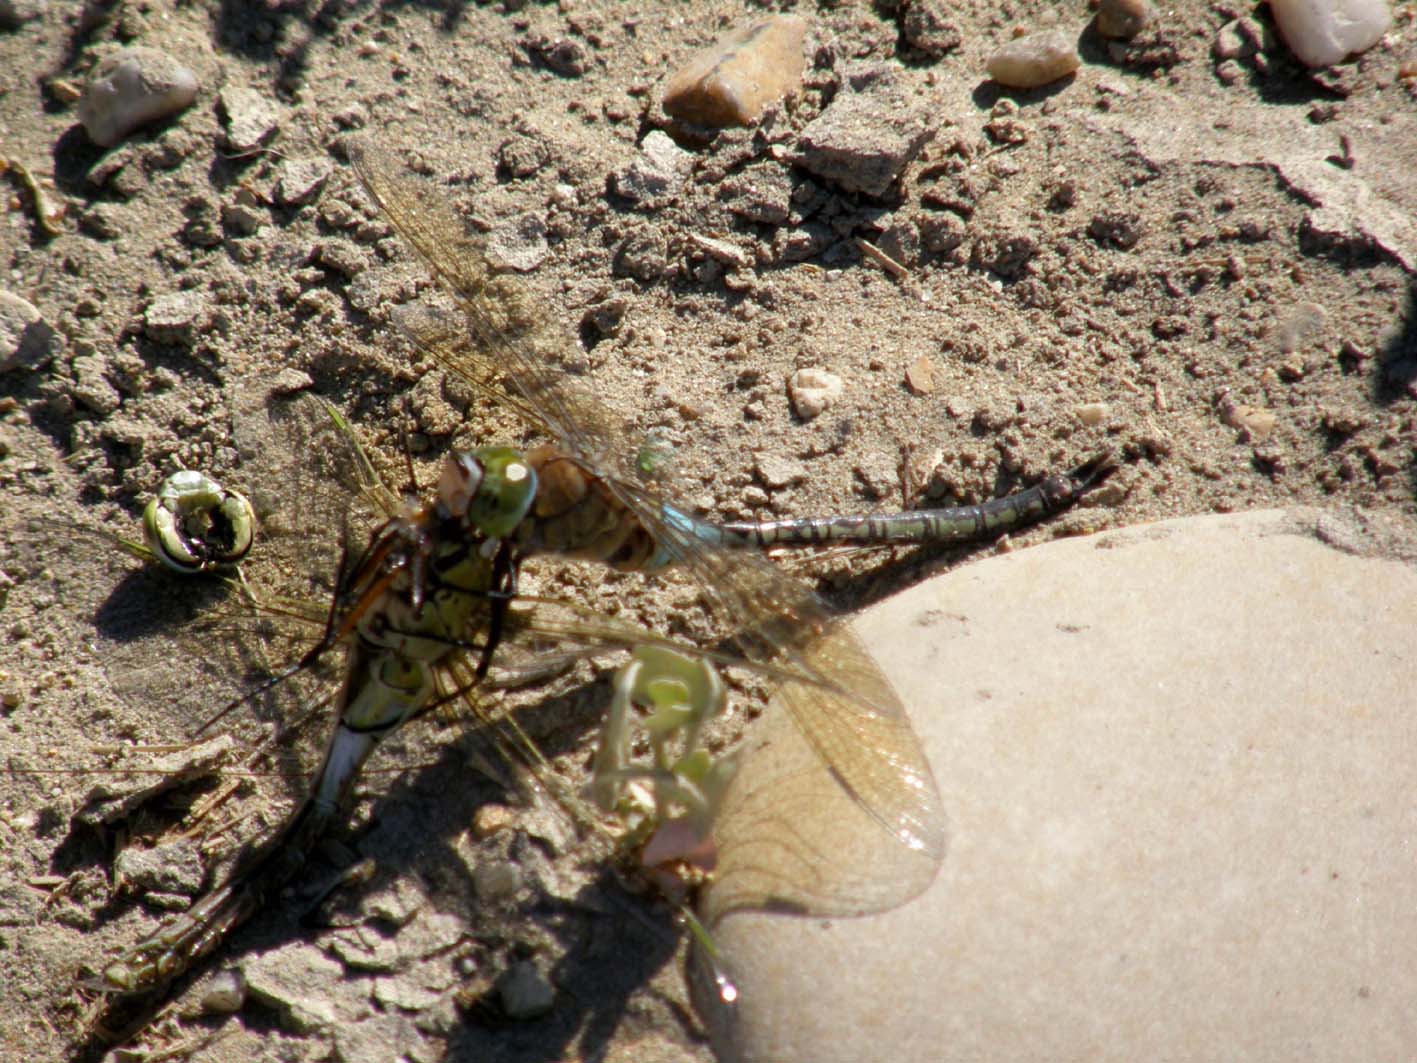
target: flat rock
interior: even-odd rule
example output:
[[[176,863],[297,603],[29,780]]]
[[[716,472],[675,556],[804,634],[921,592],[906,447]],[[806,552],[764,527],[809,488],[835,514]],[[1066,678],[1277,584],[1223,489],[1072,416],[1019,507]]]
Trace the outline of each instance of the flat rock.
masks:
[[[1401,1058],[1415,1042],[1409,1002],[1417,995],[1417,885],[1410,860],[1417,815],[1411,688],[1417,669],[1417,530],[1410,523],[1309,510],[1200,517],[1116,531],[992,557],[916,587],[862,616],[857,628],[897,684],[934,768],[949,821],[949,848],[938,877],[919,898],[878,917],[827,920],[743,912],[726,914],[713,931],[742,997],[734,1010],[716,1006],[700,979],[696,994],[721,1060],[1283,1059],[1334,1060]],[[779,856],[761,847],[754,860],[765,865]]]
[[[252,152],[273,137],[278,128],[282,113],[281,108],[264,94],[248,87],[230,86],[221,90],[219,104],[226,126],[226,144],[232,150],[239,153]]]
[[[1378,42],[1392,25],[1392,13],[1386,0],[1270,0],[1270,8],[1281,37],[1297,57],[1310,67],[1325,67],[1341,62],[1350,55],[1365,51]]]
[[[797,144],[798,161],[805,170],[846,190],[879,198],[886,194],[929,139],[932,131],[924,111],[910,99],[906,85],[889,66],[849,67],[837,94],[825,111],[803,129]]]
[[[113,53],[99,63],[77,106],[78,117],[92,140],[102,147],[113,147],[137,128],[185,110],[195,100],[198,89],[197,79],[193,72],[164,53],[153,48],[135,47]]]
[[[807,24],[803,18],[793,15],[778,15],[729,33],[695,55],[669,78],[662,103],[666,113],[682,121],[710,127],[749,126],[756,124],[768,107],[796,91],[800,85],[804,64],[802,46]]]

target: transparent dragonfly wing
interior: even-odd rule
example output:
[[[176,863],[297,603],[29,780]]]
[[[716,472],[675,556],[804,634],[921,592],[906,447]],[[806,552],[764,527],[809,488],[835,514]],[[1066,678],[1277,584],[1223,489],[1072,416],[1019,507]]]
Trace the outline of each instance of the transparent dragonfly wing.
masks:
[[[778,878],[771,896],[758,900],[824,912],[876,910],[902,902],[929,883],[944,856],[945,820],[934,779],[899,700],[864,647],[812,591],[759,556],[711,547],[693,534],[652,487],[634,479],[640,446],[571,374],[578,348],[553,316],[534,306],[514,280],[497,274],[453,211],[419,182],[401,175],[402,166],[390,153],[365,141],[350,147],[350,159],[370,195],[460,307],[463,321],[436,312],[403,317],[404,330],[446,369],[482,388],[500,379],[512,394],[508,401],[532,427],[543,431],[589,468],[606,476],[611,488],[677,562],[694,575],[716,614],[735,629],[745,657],[784,678],[777,697],[808,746],[821,786],[837,788],[858,809],[866,836],[879,838],[892,866],[863,864],[855,877],[827,867]]]

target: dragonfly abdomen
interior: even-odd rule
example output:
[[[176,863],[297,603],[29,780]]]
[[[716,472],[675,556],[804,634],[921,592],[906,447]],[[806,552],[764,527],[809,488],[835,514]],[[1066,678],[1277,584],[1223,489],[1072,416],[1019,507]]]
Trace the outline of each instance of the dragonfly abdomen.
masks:
[[[715,544],[743,547],[837,543],[868,545],[965,542],[985,539],[1040,520],[1067,507],[1092,488],[1112,469],[1105,459],[1099,459],[1069,473],[1051,476],[1030,488],[980,504],[915,511],[854,516],[845,515],[757,522],[710,523],[665,506],[665,514],[671,522],[696,538]]]

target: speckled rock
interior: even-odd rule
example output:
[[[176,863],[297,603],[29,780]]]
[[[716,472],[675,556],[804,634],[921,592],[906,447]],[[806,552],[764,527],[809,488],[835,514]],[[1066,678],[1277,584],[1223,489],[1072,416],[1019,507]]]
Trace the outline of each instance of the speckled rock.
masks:
[[[180,112],[192,104],[197,95],[198,83],[194,73],[161,51],[144,47],[133,47],[114,53],[99,63],[77,107],[78,116],[91,139],[100,146],[112,147],[137,128]]]
[[[1341,62],[1350,55],[1365,51],[1377,43],[1392,25],[1392,13],[1386,0],[1270,0],[1270,8],[1281,37],[1297,57],[1310,67],[1323,67]]]
[[[769,107],[799,88],[804,64],[802,46],[807,24],[803,18],[793,15],[779,15],[730,33],[695,55],[668,80],[662,103],[667,114],[686,122],[713,127],[754,125]]]
[[[1417,759],[1413,759],[1412,676],[1417,673],[1417,566],[1417,529],[1409,522],[1304,510],[1193,518],[1115,531],[991,557],[909,590],[861,617],[857,629],[900,691],[940,784],[950,841],[939,875],[915,901],[861,920],[736,911],[711,928],[740,994],[735,1009],[717,1007],[712,987],[695,979],[720,1061],[988,1061],[1186,1059],[1347,1061],[1403,1058],[1413,1042],[1410,1002],[1417,994],[1417,882],[1410,857],[1417,830]],[[752,865],[768,869],[802,857],[800,824],[774,853],[771,828],[757,823]],[[821,878],[789,863],[786,881],[809,889]],[[777,734],[811,753],[787,721]],[[766,801],[775,816],[810,805]],[[750,787],[757,771],[750,758],[737,778]],[[758,726],[786,717],[769,709]]]
[[[1059,29],[1026,35],[1009,42],[993,54],[987,62],[988,75],[1000,84],[1013,88],[1031,89],[1052,83],[1075,72],[1080,65],[1075,38]]]

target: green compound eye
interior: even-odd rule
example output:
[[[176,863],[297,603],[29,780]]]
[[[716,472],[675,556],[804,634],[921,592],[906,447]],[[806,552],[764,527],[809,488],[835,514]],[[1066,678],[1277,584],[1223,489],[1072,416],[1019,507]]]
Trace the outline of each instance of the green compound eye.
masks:
[[[500,538],[510,535],[526,516],[536,495],[538,483],[536,474],[520,451],[506,447],[482,447],[467,455],[480,469],[481,475],[467,507],[466,521],[489,537]]]
[[[156,559],[171,569],[183,574],[206,571],[219,566],[237,564],[249,551],[254,540],[255,516],[249,501],[237,492],[228,490],[206,475],[193,470],[180,470],[165,480],[157,496],[148,503],[143,514],[144,540]]]

